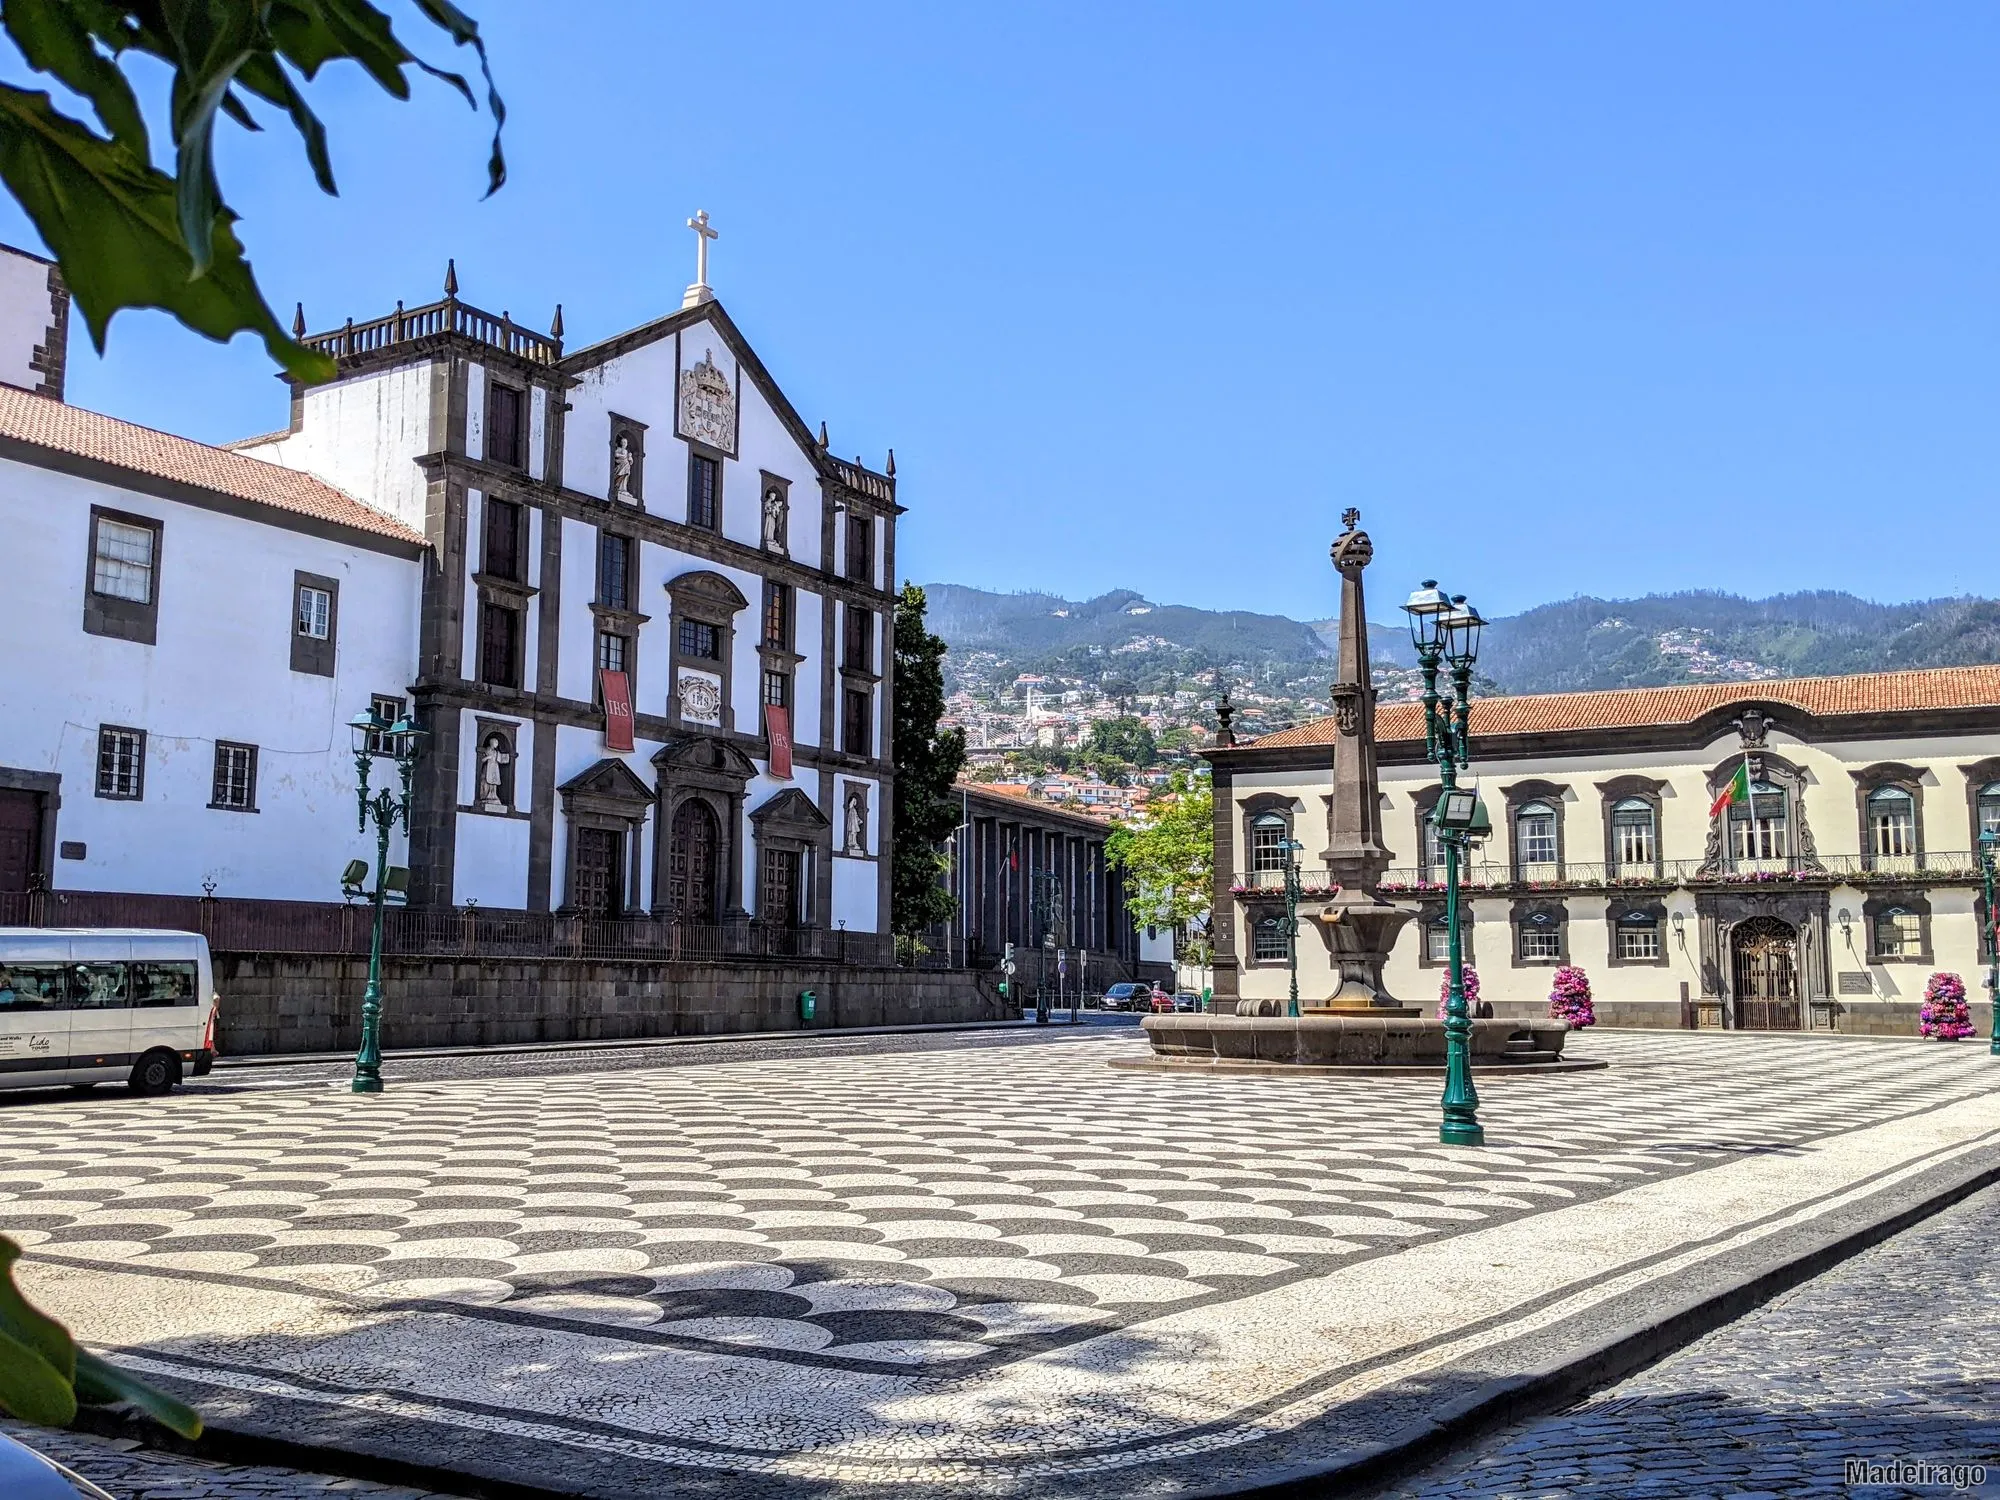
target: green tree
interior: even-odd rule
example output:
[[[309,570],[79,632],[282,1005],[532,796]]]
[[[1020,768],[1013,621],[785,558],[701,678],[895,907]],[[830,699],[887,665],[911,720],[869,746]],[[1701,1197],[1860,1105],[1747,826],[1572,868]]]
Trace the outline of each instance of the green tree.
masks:
[[[1158,758],[1158,747],[1152,732],[1142,719],[1129,715],[1093,722],[1085,749],[1096,757],[1139,766],[1151,766]]]
[[[959,804],[951,796],[952,787],[965,763],[965,731],[940,727],[944,711],[943,663],[947,644],[928,629],[924,589],[906,582],[898,598],[894,616],[893,745],[895,772],[892,824],[891,931],[909,938],[955,915],[957,901],[939,882],[941,863],[937,847],[960,822]]]
[[[1120,866],[1135,917],[1143,924],[1168,927],[1174,934],[1176,955],[1199,961],[1204,957],[1190,940],[1190,926],[1211,907],[1214,854],[1212,787],[1207,779],[1178,767],[1139,821],[1115,829],[1107,841],[1107,851]]]
[[[317,184],[330,195],[336,191],[325,129],[298,89],[331,61],[352,60],[393,98],[408,99],[411,66],[444,81],[478,107],[465,78],[424,63],[402,45],[387,14],[360,0],[4,0],[0,22],[30,67],[88,101],[102,133],[56,109],[49,93],[0,83],[0,178],[31,219],[56,261],[101,354],[112,315],[123,308],[160,307],[190,329],[219,342],[251,330],[288,374],[308,382],[331,378],[334,362],[287,337],[256,283],[216,177],[212,140],[219,115],[257,132],[251,98],[284,114],[298,133]],[[169,117],[175,163],[171,177],[156,167],[142,108],[126,71],[128,54],[157,59],[170,69]],[[495,132],[488,168],[489,196],[506,178],[498,131],[505,116],[475,23],[448,0],[411,0],[421,15],[479,56]],[[152,76],[143,62],[133,75]]]

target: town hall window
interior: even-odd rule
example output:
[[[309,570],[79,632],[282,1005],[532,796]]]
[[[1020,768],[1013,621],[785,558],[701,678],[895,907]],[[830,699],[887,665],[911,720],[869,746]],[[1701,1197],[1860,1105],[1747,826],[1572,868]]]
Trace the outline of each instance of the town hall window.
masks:
[[[1449,962],[1450,942],[1449,922],[1444,916],[1440,915],[1425,922],[1423,928],[1426,962],[1433,964],[1445,964]]]
[[[1289,862],[1290,829],[1288,820],[1278,813],[1264,813],[1253,819],[1250,825],[1250,869],[1254,874],[1282,873]]]
[[[1531,802],[1520,808],[1515,818],[1517,864],[1523,867],[1537,865],[1554,865],[1558,857],[1557,819],[1554,810],[1543,802]]]
[[[1911,792],[1900,786],[1889,785],[1877,788],[1867,797],[1868,851],[1877,856],[1899,856],[1915,854],[1915,804]]]
[[[719,459],[697,452],[691,455],[689,486],[688,525],[713,532],[718,529],[721,471]]]
[[[721,633],[718,627],[709,622],[692,619],[681,619],[678,629],[678,647],[681,656],[701,660],[721,660]]]
[[[1751,789],[1752,795],[1747,803],[1733,803],[1728,810],[1731,832],[1731,848],[1736,859],[1748,861],[1785,859],[1788,853],[1786,794],[1782,789],[1764,782],[1756,782]]]
[[[1895,905],[1880,912],[1875,917],[1876,957],[1887,959],[1919,957],[1922,951],[1922,921],[1919,913]]]
[[[1982,786],[1976,798],[1977,837],[1993,836],[2000,839],[2000,781]]]
[[[485,442],[485,456],[489,462],[518,469],[525,466],[525,393],[520,389],[498,381],[489,380]]]
[[[257,751],[256,746],[218,741],[215,751],[213,774],[211,808],[226,810],[255,811]]]
[[[1251,957],[1254,962],[1286,962],[1291,955],[1290,936],[1283,917],[1275,912],[1256,916],[1251,923],[1252,949]]]
[[[1629,798],[1616,803],[1612,810],[1612,852],[1614,864],[1623,869],[1655,866],[1659,858],[1655,814],[1651,804],[1641,798]]]
[[[1615,930],[1618,956],[1622,962],[1656,962],[1661,954],[1659,919],[1647,912],[1631,912],[1620,918]]]
[[[98,741],[96,793],[99,797],[114,800],[140,800],[143,796],[143,784],[146,736],[142,730],[106,725],[100,727]]]

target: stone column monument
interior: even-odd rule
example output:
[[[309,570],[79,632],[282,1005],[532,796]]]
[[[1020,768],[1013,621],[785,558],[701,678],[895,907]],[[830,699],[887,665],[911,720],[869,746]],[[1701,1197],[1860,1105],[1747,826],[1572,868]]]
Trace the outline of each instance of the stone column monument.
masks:
[[[1339,975],[1339,989],[1315,1013],[1364,1011],[1380,1014],[1418,1014],[1416,1007],[1404,1007],[1387,992],[1381,972],[1401,928],[1414,914],[1380,897],[1376,888],[1391,857],[1381,837],[1381,803],[1374,734],[1375,694],[1371,680],[1363,574],[1372,558],[1372,542],[1359,528],[1359,510],[1349,509],[1342,516],[1345,531],[1333,542],[1330,556],[1342,580],[1337,675],[1331,694],[1335,725],[1333,788],[1328,801],[1328,845],[1322,856],[1339,890],[1315,917]]]

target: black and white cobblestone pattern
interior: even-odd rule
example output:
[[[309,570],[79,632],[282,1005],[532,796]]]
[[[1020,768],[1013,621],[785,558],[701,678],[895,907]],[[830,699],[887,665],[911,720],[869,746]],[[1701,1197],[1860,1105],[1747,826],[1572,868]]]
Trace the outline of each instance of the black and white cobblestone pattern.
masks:
[[[66,1431],[51,1431],[0,1420],[0,1431],[67,1467],[120,1500],[453,1500],[444,1494],[283,1468],[218,1463],[149,1450],[128,1439],[116,1439]]]
[[[1827,1272],[1568,1412],[1506,1432],[1387,1492],[1391,1500],[1604,1500],[1632,1496],[1777,1500],[1795,1496],[1845,1496],[1865,1500],[1949,1496],[1954,1484],[1847,1484],[1846,1460],[1986,1468],[1983,1484],[1966,1475],[1962,1495],[2000,1496],[2000,1188],[1991,1188]]]

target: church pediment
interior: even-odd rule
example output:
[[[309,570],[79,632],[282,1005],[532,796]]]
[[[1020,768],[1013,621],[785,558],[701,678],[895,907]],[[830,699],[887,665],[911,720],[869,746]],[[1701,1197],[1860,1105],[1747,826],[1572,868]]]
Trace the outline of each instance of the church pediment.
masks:
[[[669,741],[652,757],[653,764],[663,773],[685,777],[690,773],[746,783],[758,774],[756,764],[745,752],[729,741],[713,737],[696,735]]]
[[[748,607],[748,601],[736,585],[723,575],[710,570],[695,570],[678,575],[667,582],[665,587],[679,609],[690,603],[707,604],[724,614],[733,614]]]
[[[650,805],[654,796],[653,790],[622,760],[605,757],[558,787],[559,793],[567,800],[585,798],[598,803],[621,805],[641,809]]]
[[[793,786],[769,799],[750,814],[752,823],[782,825],[816,831],[830,828],[830,822],[803,790]]]

